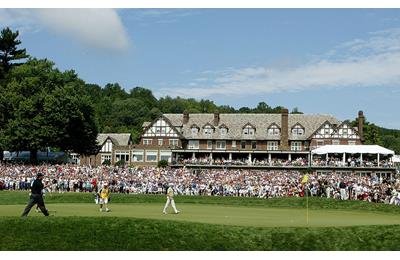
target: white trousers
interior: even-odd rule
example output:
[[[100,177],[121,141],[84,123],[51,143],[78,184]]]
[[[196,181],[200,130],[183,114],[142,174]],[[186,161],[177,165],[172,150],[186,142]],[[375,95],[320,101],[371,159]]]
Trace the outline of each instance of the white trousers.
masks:
[[[166,212],[168,205],[171,204],[172,208],[173,208],[175,213],[179,212],[178,211],[176,208],[175,203],[173,198],[167,197],[167,201],[164,207],[163,212]]]
[[[346,190],[341,188],[340,191],[341,200],[346,200],[347,199],[346,194]]]

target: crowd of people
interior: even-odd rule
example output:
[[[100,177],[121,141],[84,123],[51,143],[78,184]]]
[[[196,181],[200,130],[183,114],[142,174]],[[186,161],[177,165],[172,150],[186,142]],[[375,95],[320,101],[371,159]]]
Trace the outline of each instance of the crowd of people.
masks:
[[[178,164],[187,165],[241,165],[264,166],[280,166],[284,167],[291,166],[301,166],[305,167],[308,166],[308,159],[300,157],[291,160],[278,158],[271,158],[271,161],[266,158],[262,159],[254,158],[249,162],[249,158],[232,159],[218,158],[212,159],[214,158],[206,157],[182,159],[177,161]],[[314,156],[317,158],[313,158],[312,165],[315,166],[340,167],[378,167],[377,159],[362,159],[358,157],[349,157],[344,162],[342,158],[332,157],[325,158],[327,157]],[[386,168],[393,167],[393,163],[389,160],[385,159],[379,161],[379,167]]]
[[[188,168],[160,168],[146,167],[142,168],[107,166],[92,167],[88,166],[66,165],[43,165],[39,166],[23,165],[2,165],[0,169],[0,189],[13,190],[29,190],[38,172],[44,173],[43,183],[47,186],[46,192],[96,192],[106,183],[112,192],[136,194],[164,194],[172,183],[177,194],[186,195],[231,196],[269,198],[297,196],[304,196],[307,190],[310,196],[315,196],[345,200],[361,200],[380,203],[388,203],[400,205],[400,179],[395,176],[388,178],[383,178],[373,175],[348,174],[342,175],[334,173],[325,174],[309,173],[308,183],[302,183],[303,172],[288,169],[282,170],[221,169],[211,169],[195,170]]]

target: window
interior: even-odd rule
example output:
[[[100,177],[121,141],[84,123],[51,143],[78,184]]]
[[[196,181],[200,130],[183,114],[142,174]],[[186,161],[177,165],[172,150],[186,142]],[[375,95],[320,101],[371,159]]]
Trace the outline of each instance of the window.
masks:
[[[188,147],[188,149],[199,149],[199,140],[189,140]]]
[[[252,149],[256,149],[257,147],[257,141],[252,141],[251,145]]]
[[[200,130],[196,127],[192,127],[191,130],[192,134],[198,134],[198,130]]]
[[[160,158],[160,160],[170,161],[171,156],[169,155],[161,155]]]
[[[308,150],[309,148],[309,143],[310,142],[306,141],[304,143],[304,150]]]
[[[206,135],[210,135],[214,132],[213,131],[212,127],[208,126],[207,125],[204,129],[204,134]]]
[[[336,140],[332,140],[332,145],[340,145],[340,141],[335,139]]]
[[[249,125],[248,125],[244,128],[243,129],[243,134],[246,135],[254,135],[255,131],[255,129]]]
[[[348,145],[356,145],[356,141],[348,141]]]
[[[178,139],[169,139],[169,145],[173,147],[178,146]]]
[[[133,161],[136,162],[142,162],[143,160],[143,151],[134,151],[132,157],[133,155]]]
[[[121,161],[129,162],[129,152],[116,152],[115,154],[116,160],[116,162]]]
[[[342,131],[343,135],[347,135],[348,133],[348,129],[342,129]]]
[[[217,149],[226,149],[226,141],[217,141],[216,143]]]
[[[299,141],[292,141],[291,144],[291,150],[294,151],[300,151],[301,149],[301,142]]]
[[[278,150],[278,141],[268,141],[267,144],[267,150],[273,150],[271,151],[275,150]]]
[[[241,149],[246,149],[246,141],[241,141]]]
[[[207,149],[212,149],[212,142],[213,141],[209,140],[207,142]]]
[[[163,139],[158,139],[158,145],[161,146],[163,145]]]
[[[149,154],[147,155],[146,156],[146,161],[149,162],[153,161],[157,161],[157,155]]]
[[[152,162],[157,161],[158,153],[158,151],[146,151],[146,161],[148,162]]]
[[[267,129],[268,136],[269,135],[280,135],[280,130],[277,125],[273,125],[271,126]]]
[[[101,155],[101,164],[103,164],[103,162],[107,160],[111,163],[111,155]]]
[[[291,129],[293,135],[304,135],[304,128],[303,128],[299,125],[295,125],[292,129],[292,131]]]
[[[317,140],[317,147],[325,146],[324,145],[324,141],[322,140]]]
[[[221,128],[220,129],[220,134],[222,135],[226,135],[227,131],[227,128],[223,127]]]
[[[143,139],[143,144],[146,145],[151,145],[152,143],[152,139]]]
[[[236,141],[232,141],[232,148],[236,148]]]
[[[159,157],[160,157],[160,161],[163,160],[170,162],[171,162],[171,158],[172,154],[171,151],[166,151],[160,150]]]

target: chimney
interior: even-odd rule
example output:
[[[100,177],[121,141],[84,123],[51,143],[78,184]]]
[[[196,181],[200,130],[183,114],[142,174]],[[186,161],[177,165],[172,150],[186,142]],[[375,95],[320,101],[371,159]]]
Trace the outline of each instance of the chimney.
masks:
[[[218,126],[220,118],[220,115],[218,111],[214,111],[214,117],[213,124],[214,126]]]
[[[189,113],[185,110],[183,113],[183,124],[187,124],[189,120]]]
[[[362,142],[364,142],[363,130],[364,122],[365,118],[363,114],[363,111],[360,110],[358,113],[358,130],[361,141]]]
[[[283,150],[289,150],[288,135],[288,109],[284,108],[281,112],[281,140],[280,149]]]

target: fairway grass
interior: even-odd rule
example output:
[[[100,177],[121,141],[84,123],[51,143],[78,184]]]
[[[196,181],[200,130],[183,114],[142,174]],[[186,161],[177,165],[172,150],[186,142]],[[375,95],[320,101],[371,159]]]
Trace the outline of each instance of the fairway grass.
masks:
[[[400,225],[400,216],[395,214],[371,212],[336,210],[309,210],[309,221],[307,225],[306,216],[306,209],[290,209],[258,207],[228,206],[223,206],[199,204],[188,204],[178,205],[181,214],[173,214],[172,209],[168,215],[162,214],[163,204],[128,204],[118,203],[109,205],[112,212],[99,212],[99,205],[80,203],[65,203],[61,204],[48,204],[47,207],[57,217],[67,217],[71,216],[80,217],[115,217],[136,218],[166,220],[194,222],[212,224],[242,226],[265,227],[327,227],[344,226],[367,225]],[[20,216],[24,208],[24,205],[0,205],[0,216]],[[43,214],[31,209],[30,216],[39,217],[43,217]]]

